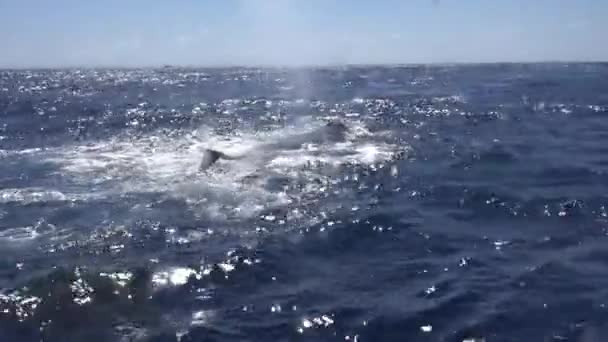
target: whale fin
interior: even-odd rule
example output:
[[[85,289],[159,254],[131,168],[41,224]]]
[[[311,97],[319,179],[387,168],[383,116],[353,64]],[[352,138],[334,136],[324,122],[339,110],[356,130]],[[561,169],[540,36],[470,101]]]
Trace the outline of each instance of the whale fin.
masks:
[[[199,168],[200,171],[204,171],[214,164],[217,160],[221,159],[230,160],[235,160],[241,158],[238,156],[229,156],[219,151],[211,149],[205,149]]]
[[[199,168],[200,171],[203,171],[207,169],[212,165],[219,159],[221,158],[222,154],[221,152],[214,150],[210,149],[206,149],[203,153],[202,159]]]

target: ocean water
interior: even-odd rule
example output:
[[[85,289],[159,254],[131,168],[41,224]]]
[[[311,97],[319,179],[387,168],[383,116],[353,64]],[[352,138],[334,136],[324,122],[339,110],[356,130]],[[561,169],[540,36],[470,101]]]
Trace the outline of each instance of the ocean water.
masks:
[[[605,341],[608,330],[608,64],[497,64],[491,65],[350,67],[283,69],[230,68],[222,69],[164,69],[0,70],[0,341],[452,341],[456,342],[559,341]],[[205,172],[198,169],[205,148],[243,157],[237,160],[220,160]],[[338,121],[348,127],[345,135],[311,140],[327,123]]]

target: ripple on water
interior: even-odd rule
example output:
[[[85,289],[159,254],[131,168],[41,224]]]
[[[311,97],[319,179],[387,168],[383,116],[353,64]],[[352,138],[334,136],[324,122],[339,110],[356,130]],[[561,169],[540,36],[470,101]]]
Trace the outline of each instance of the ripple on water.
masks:
[[[0,335],[8,340],[175,341],[307,340],[324,341],[427,340],[465,342],[528,340],[600,340],[606,330],[605,239],[608,231],[605,168],[605,97],[597,90],[606,89],[606,68],[598,64],[500,65],[472,66],[335,67],[304,70],[241,68],[198,70],[176,68],[124,70],[0,71],[0,88],[4,122],[0,126],[0,265]],[[339,118],[352,129],[342,142],[312,142],[294,147],[290,139]],[[228,154],[247,155],[243,161],[219,162],[208,172],[197,172],[202,148],[217,148]],[[251,153],[281,143],[267,155]]]

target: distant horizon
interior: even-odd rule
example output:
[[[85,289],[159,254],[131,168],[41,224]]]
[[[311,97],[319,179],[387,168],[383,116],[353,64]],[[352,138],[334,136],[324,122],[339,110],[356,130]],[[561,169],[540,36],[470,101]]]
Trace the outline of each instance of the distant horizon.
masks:
[[[333,64],[304,64],[300,65],[290,64],[283,65],[263,64],[220,64],[198,65],[194,64],[190,65],[169,64],[161,65],[80,65],[62,66],[19,66],[15,67],[7,66],[0,66],[0,70],[4,71],[11,70],[59,70],[82,69],[129,69],[133,70],[138,69],[234,69],[238,68],[247,69],[302,69],[325,68],[356,67],[420,67],[427,66],[431,67],[454,66],[500,65],[523,65],[546,64],[603,64],[608,63],[608,59],[604,60],[550,60],[528,61],[510,61],[468,62],[436,62],[422,63],[414,62],[410,63],[406,62],[400,63],[355,63]]]

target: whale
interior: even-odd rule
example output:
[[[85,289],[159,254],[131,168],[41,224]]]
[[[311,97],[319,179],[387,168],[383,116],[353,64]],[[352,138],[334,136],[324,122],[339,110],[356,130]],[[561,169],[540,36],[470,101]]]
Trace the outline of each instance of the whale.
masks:
[[[243,159],[253,154],[264,154],[279,150],[292,150],[301,148],[305,144],[319,144],[344,141],[349,130],[345,124],[339,121],[331,121],[317,129],[309,132],[287,136],[279,140],[256,147],[256,150],[245,153],[241,155],[230,155],[215,149],[208,148],[203,151],[201,161],[199,165],[199,171],[204,171],[208,169],[219,160],[236,160]]]
[[[202,159],[199,168],[200,171],[203,171],[207,169],[217,161],[220,159],[229,160],[235,160],[243,158],[245,156],[230,156],[222,152],[212,149],[204,149]]]

